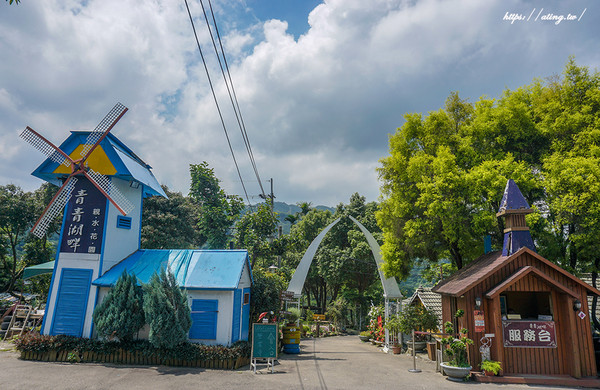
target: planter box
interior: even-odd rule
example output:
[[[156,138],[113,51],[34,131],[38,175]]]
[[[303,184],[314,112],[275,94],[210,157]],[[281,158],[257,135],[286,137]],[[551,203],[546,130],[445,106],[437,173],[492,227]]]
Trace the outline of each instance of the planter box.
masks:
[[[250,363],[250,357],[240,357],[232,359],[220,360],[194,360],[190,361],[179,359],[163,359],[154,355],[148,355],[135,351],[133,352],[120,350],[111,354],[104,354],[88,351],[82,352],[75,356],[71,355],[71,359],[69,359],[69,352],[65,351],[27,352],[21,352],[21,359],[26,360],[31,360],[55,362],[88,362],[145,365],[158,365],[179,366],[205,368],[226,369],[237,369]]]
[[[427,343],[427,346],[428,358],[433,361],[436,361],[436,344],[435,342],[433,343]]]

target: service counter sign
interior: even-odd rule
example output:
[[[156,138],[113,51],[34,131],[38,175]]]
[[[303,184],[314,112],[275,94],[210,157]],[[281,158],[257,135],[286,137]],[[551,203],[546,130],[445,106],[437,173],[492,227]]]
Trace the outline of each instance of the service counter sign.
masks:
[[[514,321],[502,321],[504,342],[504,347],[525,347],[548,348],[557,348],[555,328],[555,321],[538,321],[516,320]]]
[[[60,252],[77,253],[100,254],[103,238],[103,228],[105,217],[107,199],[91,182],[84,177],[79,177],[75,185],[69,202],[66,209],[65,224],[60,248]]]

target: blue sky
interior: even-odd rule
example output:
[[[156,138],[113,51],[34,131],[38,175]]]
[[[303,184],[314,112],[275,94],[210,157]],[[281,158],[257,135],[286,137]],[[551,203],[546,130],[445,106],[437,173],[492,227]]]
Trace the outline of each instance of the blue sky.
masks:
[[[308,30],[309,26],[307,16],[318,4],[323,2],[319,0],[246,0],[249,13],[255,16],[256,20],[263,21],[273,19],[285,20],[288,24],[288,33],[293,34],[296,39]]]
[[[293,203],[305,201],[332,206],[347,201],[355,191],[374,201],[380,197],[376,169],[388,152],[388,136],[404,123],[405,113],[438,110],[452,90],[474,103],[482,96],[498,98],[505,88],[515,89],[534,80],[561,73],[570,55],[574,55],[578,64],[600,69],[600,4],[591,0],[558,1],[514,0],[342,0],[310,1],[212,0],[240,106],[262,180],[273,178],[277,200]],[[192,33],[184,2],[171,0],[144,2],[132,0],[47,0],[40,2],[24,0],[17,6],[2,2],[0,12],[0,184],[14,183],[30,191],[42,183],[30,174],[44,158],[17,136],[28,124],[59,145],[71,130],[92,129],[118,100],[130,109],[112,132],[151,166],[158,181],[186,194],[189,188],[189,164],[208,161],[229,194],[243,194]],[[255,202],[260,191],[251,168],[218,69],[198,0],[188,0],[248,193]],[[544,15],[577,15],[576,21],[549,22]],[[534,15],[529,20],[507,21],[506,14]]]

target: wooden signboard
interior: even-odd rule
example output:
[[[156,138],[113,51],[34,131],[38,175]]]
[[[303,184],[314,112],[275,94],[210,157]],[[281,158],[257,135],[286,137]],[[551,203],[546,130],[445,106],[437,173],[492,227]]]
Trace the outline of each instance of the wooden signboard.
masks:
[[[523,320],[519,321],[502,321],[503,328],[504,344],[505,347],[525,347],[548,348],[557,348],[557,342],[555,328],[555,323],[552,321],[534,321]]]
[[[475,310],[474,313],[475,329],[475,333],[481,333],[485,332],[485,323],[484,312],[481,310]]]
[[[324,321],[326,320],[326,316],[321,314],[314,314],[313,316],[313,320],[318,321]]]
[[[277,359],[278,323],[254,323],[252,330],[251,367],[256,374],[257,359],[267,359],[267,367],[271,367],[271,372],[273,372],[274,361]]]
[[[294,292],[292,291],[282,291],[280,295],[280,300],[285,301],[292,301],[294,298]]]

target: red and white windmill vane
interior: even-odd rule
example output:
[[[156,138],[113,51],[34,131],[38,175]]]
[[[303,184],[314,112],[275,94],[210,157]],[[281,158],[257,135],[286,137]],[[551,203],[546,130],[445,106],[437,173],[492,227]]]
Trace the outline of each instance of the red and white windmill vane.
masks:
[[[88,166],[87,160],[97,147],[126,112],[128,108],[118,102],[105,117],[88,136],[80,153],[81,158],[74,159],[66,153],[28,126],[19,136],[40,151],[52,161],[70,168],[71,172],[35,224],[31,231],[37,237],[43,237],[49,225],[65,206],[70,198],[78,177],[84,176],[114,205],[121,214],[126,215],[134,208],[130,201],[114,186],[109,178],[95,171]]]

